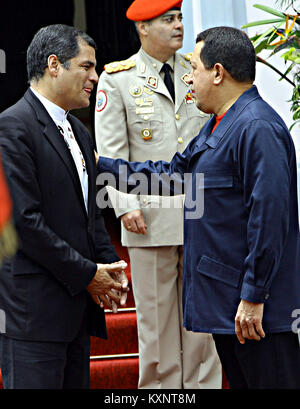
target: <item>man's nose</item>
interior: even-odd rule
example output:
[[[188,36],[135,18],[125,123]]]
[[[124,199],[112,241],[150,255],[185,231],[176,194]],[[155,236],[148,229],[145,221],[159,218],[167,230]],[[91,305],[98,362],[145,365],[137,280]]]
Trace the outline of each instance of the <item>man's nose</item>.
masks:
[[[91,73],[90,80],[94,83],[98,83],[99,76],[98,75],[95,69],[93,69]]]
[[[181,19],[177,17],[175,20],[175,28],[178,29],[183,30],[183,23]]]

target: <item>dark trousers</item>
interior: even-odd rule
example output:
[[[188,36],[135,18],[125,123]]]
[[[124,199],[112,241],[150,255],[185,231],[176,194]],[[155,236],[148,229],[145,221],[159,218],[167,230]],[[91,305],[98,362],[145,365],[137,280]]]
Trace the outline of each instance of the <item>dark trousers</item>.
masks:
[[[217,351],[231,389],[300,389],[300,348],[297,335],[291,332],[286,333],[266,334],[265,338],[259,341],[249,340],[243,345],[238,342],[236,335],[224,335],[214,334],[213,336],[216,346]]]
[[[4,387],[6,389],[89,389],[89,383],[90,340],[87,331],[86,322],[84,322],[76,338],[70,342],[41,342],[18,340],[8,337],[4,335],[0,335],[0,363]]]

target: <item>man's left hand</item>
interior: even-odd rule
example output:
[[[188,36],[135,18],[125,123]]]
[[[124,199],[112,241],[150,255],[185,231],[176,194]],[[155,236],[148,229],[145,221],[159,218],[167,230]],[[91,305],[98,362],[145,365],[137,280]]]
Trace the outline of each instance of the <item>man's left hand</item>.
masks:
[[[129,291],[128,283],[128,279],[125,273],[125,271],[117,271],[119,272],[114,272],[110,274],[114,280],[120,283],[121,283],[122,287],[121,291],[119,292],[120,298],[120,306],[125,306],[126,304],[128,291]],[[117,304],[113,301],[112,302],[112,309],[114,313],[118,312],[118,308]],[[126,268],[125,265],[124,268]]]
[[[235,331],[238,339],[241,344],[245,344],[245,339],[255,340],[259,341],[260,339],[266,337],[262,327],[262,322],[264,306],[264,303],[255,303],[247,301],[242,299],[239,305],[235,319]]]
[[[128,279],[124,270],[120,271],[110,272],[110,276],[116,281],[122,285],[121,291],[117,291],[113,289],[111,291],[120,297],[120,306],[125,306],[126,304],[128,291],[130,290],[128,286]],[[109,299],[108,295],[107,297],[111,304],[113,313],[117,313],[118,311],[118,307],[117,303],[113,300]],[[123,267],[124,269],[127,267],[127,263],[123,260],[122,261],[117,263],[123,263]],[[103,303],[102,302],[99,306],[104,307]]]

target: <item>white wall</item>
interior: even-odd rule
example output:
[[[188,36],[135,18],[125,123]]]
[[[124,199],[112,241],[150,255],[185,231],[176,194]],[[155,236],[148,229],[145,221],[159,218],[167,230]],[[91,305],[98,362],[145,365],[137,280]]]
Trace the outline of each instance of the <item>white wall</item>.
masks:
[[[183,0],[183,12],[185,28],[185,37],[183,47],[181,51],[185,53],[193,51],[196,35],[202,30],[212,26],[229,25],[239,28],[244,24],[254,21],[271,18],[271,15],[253,7],[254,3],[268,6],[274,8],[279,8],[275,0]],[[257,78],[256,83],[263,98],[282,116],[288,127],[293,123],[289,100],[292,95],[292,86],[284,80],[279,82],[279,76],[269,68],[258,62],[257,67]],[[278,55],[270,58],[270,62],[285,73],[286,67],[282,58]],[[250,37],[258,32],[261,33],[269,27],[267,26],[257,26],[246,30]],[[262,58],[267,58],[270,53],[266,52],[261,54]],[[293,134],[297,133],[298,130],[294,129]]]
[[[184,33],[184,40],[182,49],[180,50],[183,54],[188,53],[193,51],[195,44],[196,37],[197,33],[202,30],[201,21],[200,3],[199,0],[184,0],[182,6],[183,19],[185,35]]]
[[[257,64],[257,77],[256,84],[258,87],[263,98],[279,113],[289,127],[293,123],[292,114],[290,111],[290,103],[286,102],[291,98],[293,87],[284,80],[278,82],[278,75],[262,64]],[[275,0],[246,0],[247,12],[247,18],[248,22],[255,21],[266,18],[267,13],[264,12],[253,7],[253,4],[262,4],[274,8]],[[296,151],[298,171],[298,206],[300,210],[300,128],[297,124],[291,131]],[[278,54],[278,56],[272,56],[269,60],[271,64],[276,66],[280,71],[285,72],[286,67],[283,59],[279,57],[283,52]],[[259,26],[247,30],[250,36],[255,34],[259,27],[265,27],[266,30],[268,26]],[[264,53],[266,58],[270,53]],[[299,225],[300,223],[300,211],[299,213]],[[292,10],[290,14],[295,14]]]
[[[288,127],[293,123],[292,114],[290,111],[290,104],[288,101],[292,96],[293,87],[286,80],[279,81],[279,75],[261,63],[257,63],[257,77],[256,82],[262,97],[282,116]],[[246,0],[247,22],[255,21],[272,18],[272,15],[271,15],[253,7],[254,4],[259,4],[268,6],[277,9],[279,7],[275,4],[275,0]],[[284,73],[288,66],[280,56],[285,51],[283,51],[276,55],[269,58],[270,52],[265,52],[261,53],[261,57],[268,60],[274,66]],[[247,30],[250,37],[258,33],[263,33],[269,26],[262,26],[252,27]]]

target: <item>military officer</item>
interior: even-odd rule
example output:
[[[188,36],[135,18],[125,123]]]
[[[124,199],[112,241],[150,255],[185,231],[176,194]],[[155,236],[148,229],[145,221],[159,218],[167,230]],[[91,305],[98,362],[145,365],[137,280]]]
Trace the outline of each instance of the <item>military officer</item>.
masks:
[[[125,159],[130,161],[161,160],[170,161],[175,152],[183,152],[192,138],[199,134],[208,117],[196,108],[188,83],[188,75],[191,69],[188,55],[184,56],[176,52],[182,45],[184,33],[181,10],[182,0],[135,0],[127,11],[127,17],[135,22],[142,46],[138,53],[125,61],[115,62],[106,65],[98,83],[95,117],[95,125],[97,149],[102,156]],[[183,252],[183,196],[161,198],[157,196],[125,195],[109,187],[108,192],[116,214],[122,220],[122,244],[128,247],[129,252],[134,293],[137,311],[140,363],[139,388],[166,388],[181,389],[221,387],[221,367],[211,334],[187,332],[182,326],[181,307],[181,291]]]

